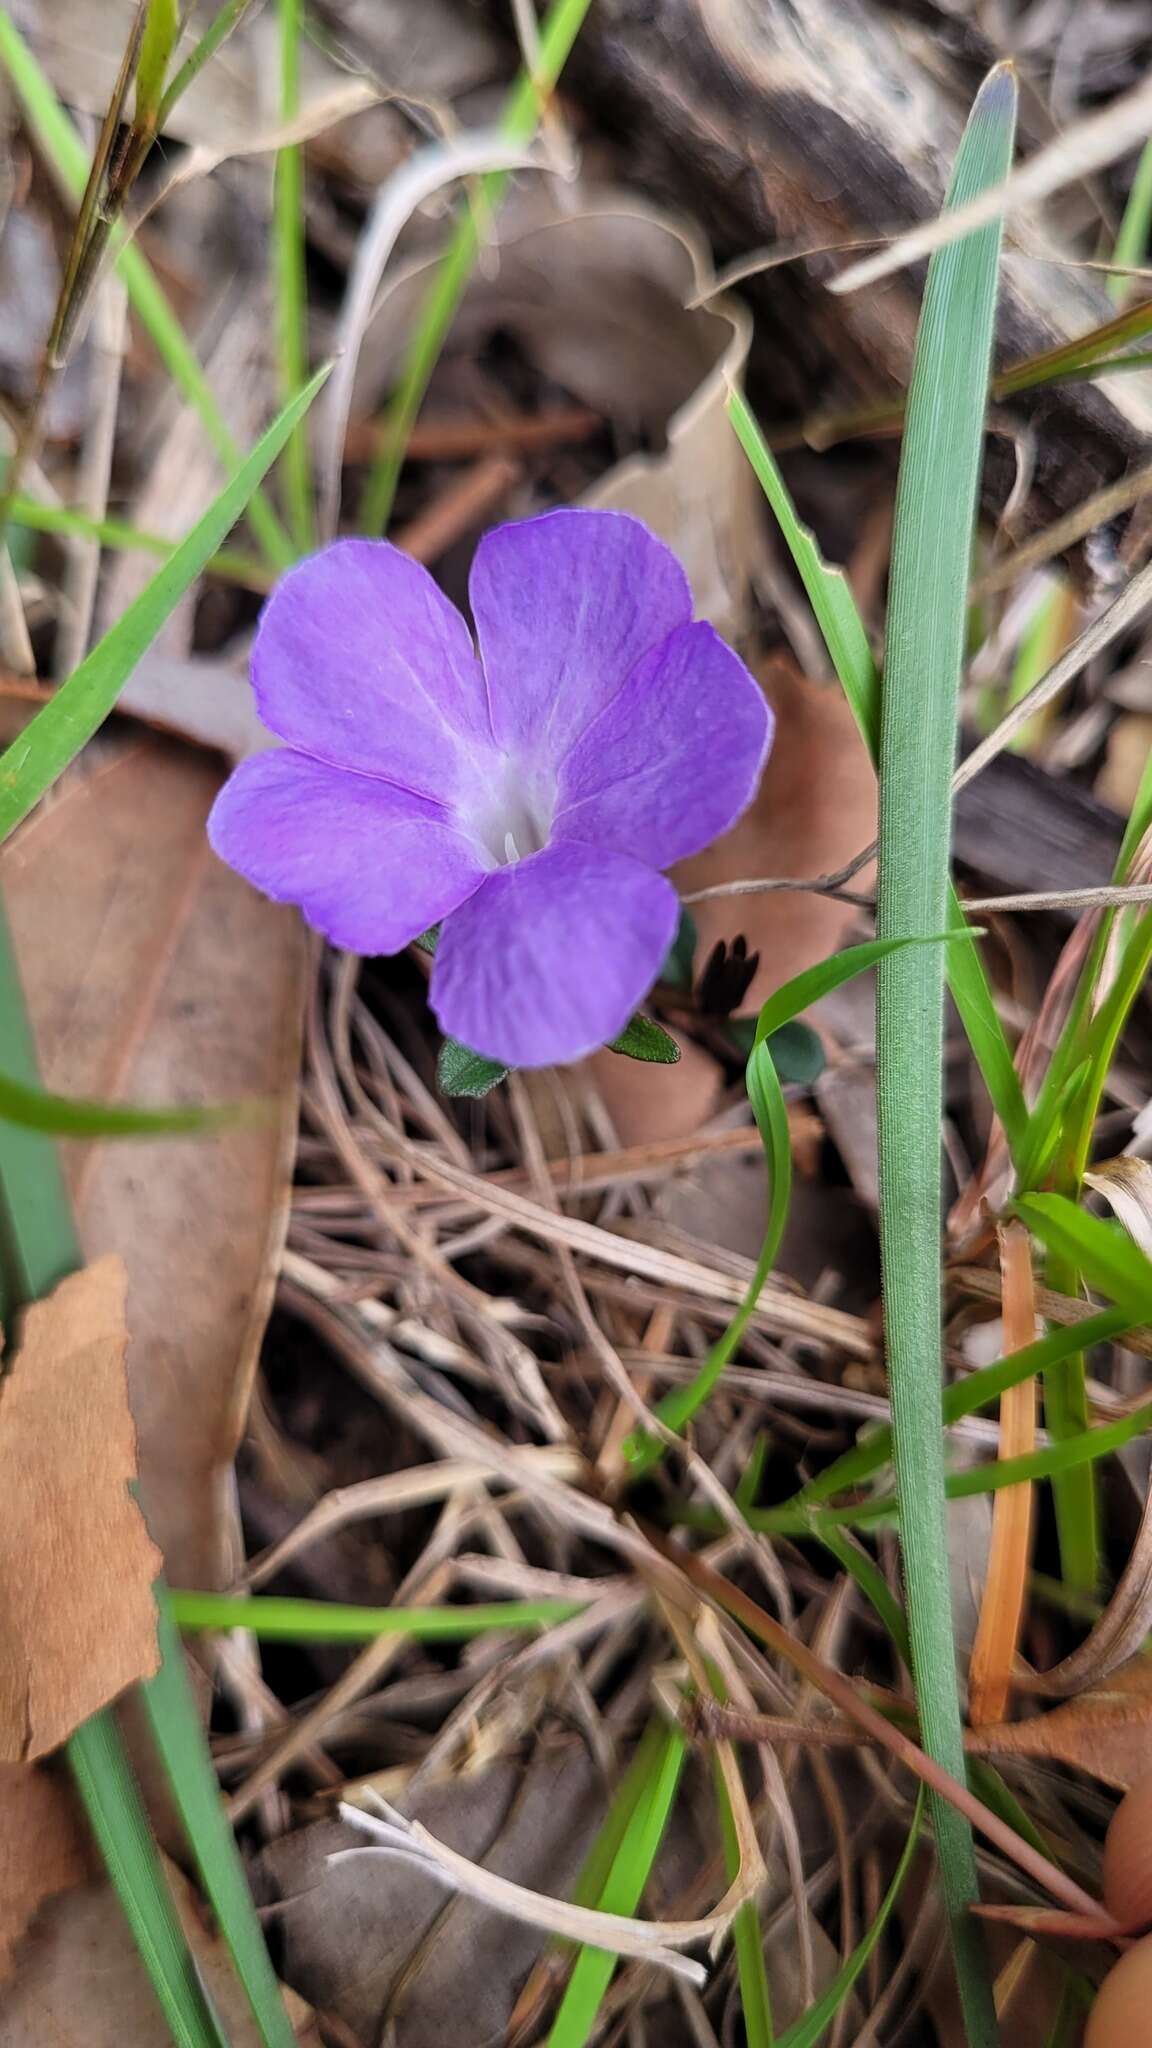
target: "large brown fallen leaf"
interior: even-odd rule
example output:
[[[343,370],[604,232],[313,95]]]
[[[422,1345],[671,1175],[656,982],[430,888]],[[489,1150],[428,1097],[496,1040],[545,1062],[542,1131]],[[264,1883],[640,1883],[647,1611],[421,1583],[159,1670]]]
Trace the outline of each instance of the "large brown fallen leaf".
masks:
[[[79,1724],[159,1666],[152,1585],[161,1561],[128,1488],[136,1472],[135,1437],[125,1386],[125,1274],[121,1260],[110,1256],[68,1278],[23,1316],[21,1340],[0,1387],[0,1499],[4,1501],[5,1541],[0,1553],[0,1604],[6,1629],[0,1668],[0,1760],[21,1763],[60,1747]]]
[[[37,1918],[20,1950],[18,1975],[0,1999],[0,2048],[139,2048],[170,2048],[171,2036],[110,1884],[102,1881],[87,1884],[50,1903]],[[261,2038],[220,1936],[209,1930],[189,1884],[170,1862],[165,1870],[181,1921],[231,2048],[259,2048]],[[319,2048],[320,2038],[308,2007],[290,1991],[285,2002],[301,2048]]]
[[[93,1874],[97,1861],[66,1779],[43,1767],[0,1765],[0,1810],[5,1818],[0,1834],[0,1982],[9,1976],[19,1941],[45,1898],[79,1884]]]
[[[294,912],[270,904],[213,858],[203,828],[221,776],[211,758],[174,743],[132,735],[68,777],[0,857],[0,872],[47,1085],[62,1092],[137,1101],[211,1103],[266,1097],[273,1106],[267,1119],[184,1139],[69,1145],[66,1164],[86,1253],[119,1250],[128,1267],[129,1395],[138,1434],[142,1502],[173,1584],[219,1588],[232,1573],[236,1532],[230,1479],[284,1230],[294,1130],[305,936]]]

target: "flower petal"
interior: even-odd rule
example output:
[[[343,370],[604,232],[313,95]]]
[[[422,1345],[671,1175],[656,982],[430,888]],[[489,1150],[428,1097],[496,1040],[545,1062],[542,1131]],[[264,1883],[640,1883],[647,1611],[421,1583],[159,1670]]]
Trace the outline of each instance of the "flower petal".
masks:
[[[472,898],[445,922],[433,968],[429,1000],[443,1029],[473,1050],[511,1066],[534,1067],[576,1060],[616,1037],[654,983],[678,925],[679,901],[667,880],[627,856],[582,845],[554,845],[529,859],[491,872]]]
[[[679,628],[640,659],[619,692],[575,744],[560,771],[553,840],[576,840],[629,853],[658,869],[704,848],[734,823],[755,793],[772,736],[773,719],[760,688],[740,660],[708,624],[699,622]]]
[[[462,835],[442,808],[407,790],[337,769],[285,748],[250,758],[235,771],[216,799],[208,821],[208,837],[217,855],[273,899],[298,904],[309,922],[336,945],[361,954],[394,953],[467,899],[482,879],[487,867],[474,843]]]
[[[618,690],[641,655],[693,616],[689,583],[675,557],[638,519],[610,511],[568,508],[491,531],[478,544],[470,579],[470,596],[488,687],[496,743],[537,763],[558,764],[578,736]]]
[[[425,569],[387,542],[352,539],[339,541],[298,565],[280,581],[264,609],[252,654],[251,674],[259,712],[266,725],[294,748],[330,764],[381,777],[446,803],[470,785],[469,747],[490,755],[491,737],[484,680],[464,621]]]

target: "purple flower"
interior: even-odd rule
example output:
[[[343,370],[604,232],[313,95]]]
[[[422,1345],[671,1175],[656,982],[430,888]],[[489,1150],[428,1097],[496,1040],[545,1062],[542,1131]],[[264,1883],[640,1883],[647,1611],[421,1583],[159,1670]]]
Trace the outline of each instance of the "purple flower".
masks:
[[[574,1060],[617,1036],[656,978],[678,925],[678,895],[660,870],[702,848],[731,826],[753,796],[771,738],[771,716],[753,677],[707,624],[693,621],[690,589],[675,556],[635,519],[611,512],[569,509],[491,531],[477,548],[469,587],[479,655],[464,621],[425,570],[388,543],[342,539],[290,571],[267,602],[255,643],[251,673],[261,718],[287,745],[243,762],[218,796],[208,827],[215,852],[272,898],[293,902],[336,945],[363,954],[392,954],[442,920],[429,1000],[443,1029],[473,1050],[514,1067]]]

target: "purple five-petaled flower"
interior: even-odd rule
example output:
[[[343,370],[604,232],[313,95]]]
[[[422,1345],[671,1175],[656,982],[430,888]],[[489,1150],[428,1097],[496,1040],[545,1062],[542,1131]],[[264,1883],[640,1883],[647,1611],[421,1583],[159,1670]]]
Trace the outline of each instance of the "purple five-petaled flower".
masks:
[[[478,546],[469,583],[478,653],[463,619],[424,569],[388,543],[342,539],[299,565],[276,587],[263,614],[252,657],[252,681],[262,721],[286,746],[245,760],[219,794],[208,827],[215,852],[269,896],[294,903],[336,945],[363,954],[393,954],[442,920],[429,997],[443,1030],[474,1050],[515,1067],[574,1060],[616,1037],[655,981],[678,924],[678,897],[661,870],[704,847],[736,821],[754,793],[771,738],[772,719],[755,680],[708,624],[694,621],[690,588],[676,557],[639,522],[623,514],[570,508],[491,531]]]

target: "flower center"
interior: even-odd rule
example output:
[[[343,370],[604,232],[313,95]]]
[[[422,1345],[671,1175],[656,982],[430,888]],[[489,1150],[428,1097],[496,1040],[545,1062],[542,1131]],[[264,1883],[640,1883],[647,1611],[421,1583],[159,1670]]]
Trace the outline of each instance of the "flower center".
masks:
[[[496,866],[509,866],[543,850],[549,841],[555,805],[555,778],[527,771],[506,755],[499,756],[482,796],[471,808],[465,823]]]

